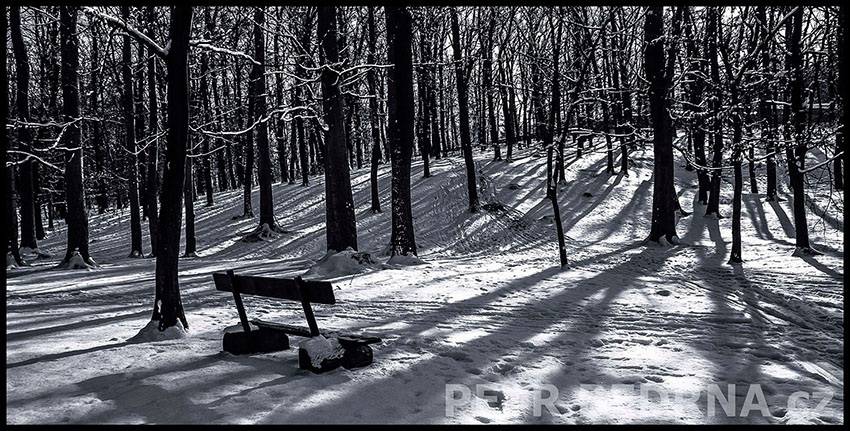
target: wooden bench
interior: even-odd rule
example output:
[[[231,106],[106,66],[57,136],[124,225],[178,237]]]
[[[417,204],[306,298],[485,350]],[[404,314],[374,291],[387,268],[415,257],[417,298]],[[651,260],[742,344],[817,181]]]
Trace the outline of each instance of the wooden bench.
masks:
[[[289,348],[288,335],[307,337],[315,337],[321,335],[327,338],[336,338],[344,352],[341,358],[324,362],[318,367],[312,366],[308,353],[303,349],[299,349],[299,367],[316,372],[324,372],[341,365],[347,369],[369,365],[372,361],[372,350],[369,344],[381,342],[381,338],[349,334],[340,334],[329,331],[320,331],[310,304],[315,303],[332,305],[336,303],[332,285],[328,282],[303,280],[300,276],[290,279],[235,275],[231,269],[224,273],[214,273],[213,277],[217,291],[232,292],[243,331],[229,331],[224,334],[223,350],[233,354],[245,354],[285,350]],[[256,319],[249,321],[242,300],[242,294],[296,301],[301,303],[307,322],[307,327],[270,322]],[[251,323],[259,329],[251,330]]]

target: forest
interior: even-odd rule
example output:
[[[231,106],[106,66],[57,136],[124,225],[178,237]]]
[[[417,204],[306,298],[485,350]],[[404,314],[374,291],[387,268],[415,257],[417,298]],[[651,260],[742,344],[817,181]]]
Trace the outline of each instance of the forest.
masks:
[[[773,408],[796,390],[828,390],[843,400],[844,7],[835,6],[273,6],[6,6],[4,14],[6,41],[5,211],[7,338],[7,423],[80,422],[537,422],[514,388],[499,391],[498,409],[476,397],[453,418],[443,415],[443,380],[516,384],[549,382],[542,374],[586,365],[567,377],[547,377],[566,394],[560,411],[543,413],[542,420],[573,423],[624,421],[843,423],[841,402],[829,414],[815,409]],[[249,379],[197,398],[155,381],[162,371],[204,382],[196,367],[222,367],[197,357],[217,353],[223,329],[237,322],[232,297],[215,293],[211,273],[230,269],[259,276],[296,276],[333,282],[341,309],[316,309],[331,325],[382,334],[373,365],[341,382],[330,372],[310,384],[246,357],[203,356],[268,374],[245,417]],[[591,381],[655,382],[675,393],[673,363],[700,357],[693,382],[770,382],[768,415],[706,417],[705,406],[628,413],[602,401],[565,388]],[[279,411],[274,394],[295,384],[301,397],[324,388],[336,395],[314,401],[336,412],[320,419],[317,405]],[[379,396],[383,406],[363,404],[384,381],[401,376],[413,381]],[[272,301],[249,299],[270,315],[295,318]],[[630,355],[648,375],[635,376],[612,356]],[[415,391],[439,398],[437,407],[416,406]],[[159,355],[140,366],[125,355]],[[35,384],[44,367],[61,371]],[[94,392],[102,404],[79,401]]]

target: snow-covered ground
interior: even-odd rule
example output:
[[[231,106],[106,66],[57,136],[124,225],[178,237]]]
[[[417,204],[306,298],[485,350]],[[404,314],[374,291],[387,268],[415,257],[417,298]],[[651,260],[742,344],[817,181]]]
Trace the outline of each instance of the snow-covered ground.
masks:
[[[214,207],[195,202],[198,257],[181,259],[180,283],[189,324],[189,337],[173,339],[132,338],[147,325],[153,304],[154,259],[129,259],[129,217],[115,212],[90,218],[92,256],[102,267],[91,271],[54,269],[66,241],[62,226],[39,245],[55,257],[32,260],[35,266],[7,272],[6,317],[7,423],[308,423],[325,422],[410,423],[581,423],[674,422],[697,423],[843,423],[843,196],[823,190],[811,191],[812,203],[826,218],[808,214],[812,242],[824,255],[793,258],[793,214],[786,183],[781,181],[782,202],[766,203],[763,195],[743,194],[743,266],[726,265],[731,244],[731,218],[709,219],[694,201],[696,178],[677,153],[676,185],[683,206],[695,212],[677,224],[682,244],[668,248],[641,244],[648,233],[652,185],[651,152],[635,152],[630,176],[606,174],[604,152],[592,153],[576,161],[568,157],[567,183],[558,189],[571,269],[560,270],[549,201],[544,199],[545,158],[522,149],[512,164],[491,161],[492,154],[475,152],[482,175],[482,203],[499,200],[507,211],[468,214],[462,158],[434,160],[431,179],[421,179],[421,161],[414,163],[412,192],[416,238],[424,264],[386,263],[390,232],[389,165],[379,169],[383,213],[370,213],[368,166],[352,173],[360,250],[370,253],[373,261],[344,276],[317,263],[325,256],[323,179],[311,176],[311,186],[274,184],[275,208],[280,226],[292,232],[258,244],[239,241],[258,221],[230,218],[241,212],[241,190],[216,194]],[[220,351],[223,331],[239,322],[230,294],[215,291],[210,273],[233,268],[237,273],[287,277],[306,276],[334,282],[338,304],[314,307],[320,327],[378,334],[384,341],[374,346],[375,363],[365,368],[316,374],[298,370],[296,350],[236,357]],[[249,316],[304,325],[300,304],[245,297]],[[728,396],[730,383],[734,389],[734,412],[726,415],[716,394]],[[533,396],[547,398],[557,391],[557,402],[535,414]],[[725,183],[723,213],[731,216],[731,184]],[[765,189],[763,167],[759,170],[761,192]],[[752,403],[747,415],[737,416]]]

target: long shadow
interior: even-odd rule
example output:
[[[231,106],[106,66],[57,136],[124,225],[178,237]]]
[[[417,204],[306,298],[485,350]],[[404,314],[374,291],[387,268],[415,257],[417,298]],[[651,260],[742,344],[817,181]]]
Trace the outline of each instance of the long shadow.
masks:
[[[716,341],[704,344],[698,343],[696,347],[701,348],[706,352],[706,356],[715,363],[714,380],[725,394],[725,384],[734,384],[738,388],[748,390],[751,383],[762,384],[767,378],[761,370],[762,363],[756,355],[763,355],[776,350],[765,341],[763,330],[769,325],[760,312],[750,307],[745,308],[746,314],[730,307],[724,295],[709,294],[716,312],[723,314],[748,316],[752,323],[744,326],[738,323],[717,323],[705,325],[714,333],[705,338]],[[740,264],[732,265],[732,271],[737,282],[737,291],[746,304],[757,300],[753,292],[754,289],[744,273]],[[721,422],[751,422],[750,417],[738,418],[733,415],[728,418],[722,409],[717,409],[717,415],[721,415]],[[739,412],[743,406],[743,397],[735,399],[735,411]],[[709,277],[706,281],[710,283],[718,281],[715,277]],[[704,408],[705,403],[699,403],[700,409]]]
[[[792,238],[796,238],[795,228],[793,222],[789,218],[784,209],[780,203],[776,201],[771,201],[770,205],[778,218],[787,237]]]
[[[193,395],[222,384],[225,377],[229,381],[237,381],[242,377],[249,378],[261,371],[267,372],[281,368],[279,361],[254,357],[236,357],[222,352],[202,357],[192,361],[167,367],[161,367],[139,373],[119,373],[95,377],[76,383],[80,394],[93,393],[102,400],[112,402],[112,409],[82,418],[79,422],[96,423],[119,421],[126,421],[128,416],[140,416],[145,423],[213,423],[225,417],[226,413],[214,409],[224,401],[239,394],[233,394],[213,402],[203,404],[192,401]],[[249,366],[249,368],[219,375],[214,379],[202,379],[203,383],[183,382],[177,390],[167,390],[157,385],[146,382],[149,378],[168,374],[194,371],[218,364],[224,361],[230,361]],[[283,384],[303,378],[295,375],[284,375],[271,381],[263,383],[257,387],[267,386],[273,382]]]
[[[136,318],[150,314],[150,311],[145,311],[125,314],[118,316],[90,319],[73,323],[49,327],[9,333],[7,331],[6,338],[7,342],[20,341],[32,337],[58,332],[62,332],[94,326],[100,326],[105,324],[114,323],[118,321]]]
[[[706,218],[700,214],[697,214],[698,210],[702,210],[701,206],[696,206],[698,205],[695,201],[694,206],[694,213],[690,217],[690,224],[686,234],[680,238],[684,245],[685,244],[692,245],[702,238],[703,233],[706,227]]]
[[[70,357],[99,351],[107,350],[128,345],[129,343],[125,341],[117,343],[96,346],[89,348],[50,354],[32,358],[22,361],[10,363],[7,362],[6,369],[14,368],[38,363],[51,361]]]
[[[107,307],[112,307],[116,297],[121,297],[123,302],[127,303],[132,297],[141,300],[152,300],[150,293],[153,286],[153,273],[146,276],[136,276],[128,286],[116,292],[100,296],[86,296],[81,293],[83,289],[87,293],[116,287],[108,281],[99,286],[82,286],[77,289],[63,292],[59,295],[55,295],[49,292],[43,293],[29,293],[15,296],[15,298],[23,298],[35,301],[22,304],[7,304],[7,311],[23,313],[30,311],[58,310],[64,308],[78,309],[81,302],[97,303],[104,302]],[[210,285],[210,290],[214,290],[211,274],[216,269],[210,269],[210,263],[203,261],[184,264],[179,275],[181,285],[185,286],[192,283],[205,282]],[[222,265],[221,272],[225,269],[233,269],[241,273],[254,274],[258,272],[267,273],[269,264],[262,261],[235,261]],[[187,272],[195,271],[198,266],[210,270],[187,276]],[[291,265],[304,265],[301,260],[287,263]],[[111,308],[104,312],[120,310],[125,308]],[[294,269],[285,267],[277,270],[291,271]],[[97,273],[86,273],[93,277],[101,274]],[[184,297],[184,302],[191,299]],[[40,279],[34,282],[43,283]]]
[[[590,231],[601,231],[600,236],[594,240],[598,242],[608,238],[617,231],[623,228],[629,218],[634,219],[642,215],[636,209],[642,206],[650,207],[651,189],[653,182],[652,178],[649,179],[642,181],[635,191],[631,199],[613,219],[605,220],[601,220],[587,229]]]
[[[843,340],[843,321],[840,325],[830,322],[829,316],[812,309],[789,314],[781,309],[795,309],[795,304],[787,304],[788,298],[784,292],[772,292],[753,282],[741,265],[726,266],[721,261],[695,267],[689,283],[698,286],[712,304],[712,314],[723,316],[739,316],[731,319],[726,317],[705,322],[701,329],[709,332],[691,343],[714,365],[714,379],[725,395],[726,391],[725,383],[737,384],[736,413],[741,411],[743,401],[751,383],[764,385],[769,405],[783,405],[790,393],[777,393],[778,388],[770,383],[776,376],[764,374],[762,366],[776,363],[816,380],[821,379],[803,368],[793,360],[793,352],[804,351],[804,357],[828,358],[832,356],[823,343],[808,344],[800,333],[810,333],[819,340],[825,336],[829,339]],[[759,414],[750,413],[750,418],[725,417],[722,409],[717,409],[721,422],[752,422],[752,416],[760,418]],[[767,422],[776,422],[785,414],[784,410],[771,411],[772,416],[763,419]],[[698,406],[706,414],[706,391],[702,390]],[[787,327],[770,322],[766,315],[786,321]],[[704,249],[697,249],[702,262],[711,262]],[[716,244],[721,255],[725,255],[725,243],[721,241]],[[794,390],[798,390],[806,383],[799,381]],[[776,274],[765,274],[762,278],[770,278]],[[775,311],[773,307],[778,307],[780,311]]]
[[[844,278],[843,274],[817,261],[815,257],[805,254],[798,256],[804,261],[819,271],[832,278],[839,281],[843,282]]]
[[[34,318],[24,319],[17,319],[7,322],[6,326],[8,334],[10,329],[15,329],[19,327],[31,327],[35,325],[43,325],[49,322],[53,322],[61,320],[75,320],[92,314],[92,310],[88,309],[87,310],[74,313],[64,313],[57,315],[38,316]],[[107,313],[113,313],[122,312],[138,308],[140,307],[137,303],[132,305],[125,305],[109,308],[104,311],[98,311],[98,314]],[[34,306],[32,303],[24,307],[19,305],[15,308],[20,309],[31,310],[34,308],[42,309],[43,307]]]
[[[568,227],[568,231],[580,221],[600,205],[607,197],[611,192],[621,181],[623,177],[622,173],[616,175],[615,181],[608,185],[608,187],[598,196],[594,195],[595,200],[587,208],[563,224]]]
[[[635,253],[628,261],[608,272],[602,272],[591,278],[579,281],[573,288],[566,288],[553,295],[537,299],[532,296],[520,308],[526,312],[509,311],[494,314],[489,322],[495,326],[484,335],[464,343],[456,349],[451,349],[398,370],[385,378],[353,389],[334,401],[336,405],[345,407],[351,405],[347,400],[359,399],[377,390],[388,381],[414,381],[413,377],[423,374],[439,374],[449,368],[482,369],[489,365],[494,365],[493,358],[501,357],[513,351],[519,343],[541,333],[545,329],[566,322],[563,318],[553,316],[531,317],[534,313],[552,310],[577,309],[584,298],[604,290],[603,298],[587,313],[578,313],[581,319],[583,337],[591,338],[605,328],[601,320],[610,305],[629,286],[622,284],[622,273],[650,273],[660,268],[666,258],[647,260],[641,253]],[[416,316],[412,324],[404,329],[408,339],[440,325],[454,326],[451,322],[471,311],[486,308],[484,304],[474,299],[453,303],[431,312],[431,316]],[[513,281],[505,286],[485,295],[493,299],[508,291],[533,291],[536,284],[560,272],[559,268],[551,268],[534,275]],[[417,385],[417,398],[426,403],[440,399],[445,390],[441,382],[424,388]],[[286,417],[286,421],[306,422],[325,407],[318,405]],[[544,352],[521,352],[516,362],[527,363]],[[554,347],[569,337],[574,337],[575,333],[562,333],[546,344]],[[485,382],[477,373],[471,373],[464,383]],[[374,406],[377,410],[372,417],[379,417],[381,406]],[[281,420],[270,416],[267,421]],[[435,416],[430,419],[446,419],[441,416]]]
[[[843,231],[843,219],[839,219],[827,211],[828,207],[822,207],[813,199],[807,195],[806,198],[806,202],[813,214],[818,217],[834,229],[839,231]]]
[[[728,248],[727,245],[729,242],[723,240],[719,224],[719,220],[712,216],[703,216],[707,221],[706,223],[709,230],[709,237],[715,244],[715,259],[723,261],[726,257]],[[717,263],[721,265],[721,262]]]

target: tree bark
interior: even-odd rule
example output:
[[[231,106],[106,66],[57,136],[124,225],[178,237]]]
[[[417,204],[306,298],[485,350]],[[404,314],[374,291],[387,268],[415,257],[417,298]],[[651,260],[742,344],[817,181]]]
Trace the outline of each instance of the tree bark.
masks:
[[[693,20],[691,6],[687,6],[684,11],[685,31],[687,42],[687,53],[689,60],[688,70],[689,78],[692,82],[687,86],[688,98],[688,109],[696,119],[691,126],[690,135],[693,145],[695,167],[698,179],[697,201],[703,205],[707,205],[710,181],[707,168],[707,160],[705,150],[705,140],[706,136],[702,119],[705,115],[698,107],[702,102],[705,83],[701,73],[707,68],[695,40]]]
[[[843,6],[839,6],[838,13],[837,42],[838,72],[837,85],[838,103],[836,108],[836,112],[844,113],[839,119],[839,126],[836,136],[835,154],[839,154],[845,150],[845,114],[846,105],[844,101],[846,96],[845,85],[846,73],[845,60],[846,50],[844,34],[845,16],[845,10]],[[843,155],[835,158],[833,162],[834,183],[837,190],[844,190],[844,181],[843,168],[845,156]]]
[[[810,245],[805,206],[804,174],[799,171],[807,151],[807,140],[805,134],[805,111],[803,107],[803,90],[804,86],[803,59],[801,40],[802,36],[803,6],[797,8],[789,22],[791,26],[791,36],[788,40],[788,61],[791,79],[790,86],[791,109],[792,115],[790,124],[793,128],[794,146],[788,145],[786,151],[786,156],[793,194],[793,207],[795,231],[795,243],[798,250],[803,253],[812,254],[816,253]]]
[[[346,155],[346,137],[342,95],[339,87],[336,73],[323,67],[321,75],[323,109],[327,126],[323,162],[325,179],[327,248],[340,253],[350,247],[357,251],[357,233],[348,162]],[[321,58],[324,63],[334,64],[339,61],[336,24],[337,7],[320,7],[317,27]]]
[[[712,118],[713,152],[711,178],[708,203],[706,209],[706,215],[714,215],[718,218],[722,218],[719,209],[720,194],[722,174],[722,153],[723,147],[722,124],[720,113],[720,109],[722,105],[722,92],[717,88],[720,84],[717,44],[717,33],[719,29],[719,7],[708,7],[708,23],[706,31],[708,36],[706,53],[709,59],[711,81],[715,87],[713,96],[708,100],[709,110]]]
[[[673,181],[673,159],[672,136],[670,132],[670,121],[667,112],[667,97],[669,78],[665,73],[665,58],[663,38],[663,6],[651,6],[646,16],[644,31],[646,47],[644,52],[645,58],[644,64],[647,78],[650,84],[649,94],[653,133],[654,165],[654,188],[653,193],[651,229],[649,236],[649,241],[660,242],[662,237],[671,244],[678,241],[675,229],[675,203],[676,199]]]
[[[392,214],[391,255],[417,255],[414,233],[410,188],[410,175],[414,133],[413,73],[412,56],[412,27],[410,11],[406,8],[385,7],[387,32],[388,62],[394,65],[388,83],[387,104],[389,119],[388,139],[390,147],[392,168]]]
[[[621,172],[628,176],[628,163],[629,165],[628,145],[631,140],[626,135],[633,132],[634,128],[632,124],[632,110],[631,93],[629,89],[628,74],[626,70],[626,63],[625,44],[618,34],[617,20],[612,9],[611,24],[612,22],[612,34],[615,35],[612,41],[612,47],[615,54],[614,61],[617,65],[618,71],[614,71],[619,83],[617,87],[621,96],[620,104],[619,108],[621,115],[622,126],[619,128],[621,148]]]
[[[370,68],[367,73],[367,81],[370,95],[369,102],[370,124],[372,143],[371,151],[370,174],[371,210],[374,213],[380,213],[381,209],[378,182],[378,168],[382,158],[381,150],[379,107],[378,109],[377,73],[375,68]],[[375,7],[369,5],[368,10],[368,29],[369,33],[367,57],[367,63],[372,64],[376,64],[377,36],[375,18]]]
[[[16,99],[18,120],[25,123],[30,121],[29,95],[30,67],[26,47],[23,40],[21,28],[20,6],[12,6],[9,13],[11,37],[15,60],[16,76]],[[33,159],[26,154],[18,167],[18,174],[19,178],[17,182],[20,201],[20,227],[21,231],[20,242],[20,248],[38,249],[36,230],[36,221],[35,212],[37,208],[35,204],[35,194],[33,178]],[[17,130],[18,150],[29,154],[33,152],[33,142],[31,128],[27,125],[18,125]]]
[[[277,230],[277,225],[274,216],[274,204],[272,190],[271,164],[268,133],[268,127],[266,123],[259,123],[256,130],[258,161],[258,177],[260,189],[260,213],[259,228],[266,224],[271,230]],[[265,45],[263,27],[265,20],[264,7],[256,7],[254,14],[254,59],[260,64],[254,64],[253,81],[254,89],[253,93],[255,98],[254,107],[254,117],[255,121],[265,116],[267,110],[265,68]]]
[[[147,185],[145,189],[147,204],[148,218],[151,246],[151,257],[155,257],[158,249],[159,231],[159,221],[157,200],[159,181],[158,165],[159,153],[159,139],[153,138],[149,145],[147,164]],[[148,135],[152,137],[158,133],[159,117],[158,95],[156,79],[156,58],[152,54],[147,63],[147,77],[149,110]],[[153,6],[147,6],[147,35],[152,38],[155,24],[155,12]]]
[[[559,57],[563,31],[563,21],[559,15],[559,22],[557,36],[557,40],[555,39],[554,28],[550,17],[550,27],[552,27],[553,57],[552,104],[549,113],[548,125],[547,125],[544,145],[547,151],[547,196],[552,204],[554,220],[556,227],[556,231],[558,242],[560,264],[562,268],[568,265],[565,243],[563,226],[560,214],[560,209],[557,197],[557,187],[553,182],[552,162],[554,147],[553,142],[555,130],[554,124],[556,120],[556,112],[560,104]]]
[[[494,148],[494,160],[502,160],[500,147],[498,141],[499,137],[495,114],[494,101],[493,69],[492,62],[493,40],[496,27],[495,10],[489,7],[490,13],[490,18],[488,22],[486,37],[486,48],[484,52],[485,57],[483,63],[483,77],[485,86],[487,115],[490,135],[490,139]]]
[[[181,226],[182,188],[185,179],[184,175],[189,125],[189,88],[188,55],[192,16],[192,8],[187,6],[175,6],[171,13],[170,48],[166,57],[167,71],[167,121],[166,164],[163,176],[163,186],[160,198],[160,235],[156,259],[156,295],[152,320],[159,320],[159,331],[177,325],[178,319],[184,328],[189,329],[181,301],[178,278],[178,264]]]
[[[131,48],[133,40],[130,35],[123,35],[124,41],[122,49],[123,109],[125,131],[125,146],[127,153],[126,158],[126,174],[129,184],[130,219],[131,241],[131,249],[128,257],[143,257],[140,212],[138,186],[136,144],[135,105],[133,94],[133,85]],[[121,6],[122,18],[125,22],[129,22],[129,6]]]
[[[67,246],[65,255],[59,266],[66,266],[74,254],[78,253],[85,263],[90,266],[97,266],[89,254],[89,232],[88,221],[85,209],[85,189],[83,183],[83,150],[80,125],[80,103],[78,70],[79,64],[77,30],[77,6],[60,6],[60,24],[62,68],[63,121],[69,124],[61,140],[65,153],[65,188],[67,212],[66,216],[67,232]]]
[[[255,131],[252,129],[245,134],[243,152],[243,175],[242,179],[243,193],[243,210],[242,217],[254,217],[252,202],[253,174],[254,156],[254,137]],[[255,117],[257,99],[255,81],[257,80],[256,71],[253,67],[249,73],[248,92],[248,123],[250,124]]]
[[[469,115],[466,72],[464,71],[462,55],[460,44],[460,34],[457,9],[452,6],[451,13],[452,39],[453,54],[455,63],[456,84],[457,88],[460,135],[461,144],[466,168],[467,178],[467,184],[470,212],[477,212],[480,206],[479,201],[476,182],[476,171],[472,153],[472,147],[469,126]]]
[[[18,234],[18,221],[16,213],[15,183],[14,166],[4,162],[3,167],[3,174],[7,183],[4,189],[6,206],[4,215],[9,221],[7,228],[2,230],[3,234],[3,238],[2,242],[6,245],[7,251],[7,267],[9,263],[8,256],[11,254],[13,260],[16,265],[21,266],[26,265],[19,255]],[[2,145],[2,157],[4,161],[8,160],[8,153],[12,142],[10,129],[6,129],[6,134],[5,139]],[[7,117],[11,110],[9,104],[8,86],[3,86],[2,91],[4,106],[6,110]],[[2,17],[2,29],[4,34],[6,34],[7,28],[7,18],[5,12]]]

